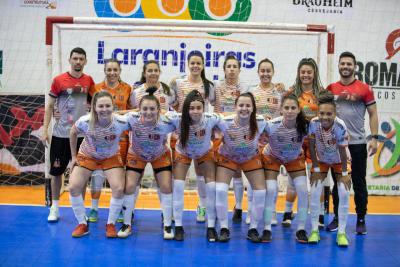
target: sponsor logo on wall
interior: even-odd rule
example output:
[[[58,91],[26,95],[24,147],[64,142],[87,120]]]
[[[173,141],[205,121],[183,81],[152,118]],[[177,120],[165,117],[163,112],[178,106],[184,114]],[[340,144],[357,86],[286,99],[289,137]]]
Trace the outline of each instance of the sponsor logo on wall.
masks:
[[[307,12],[311,13],[334,14],[344,14],[345,11],[353,8],[353,0],[292,0],[292,5],[304,8]]]
[[[57,5],[57,0],[20,0],[20,7],[28,7],[43,8],[52,9],[56,9]]]

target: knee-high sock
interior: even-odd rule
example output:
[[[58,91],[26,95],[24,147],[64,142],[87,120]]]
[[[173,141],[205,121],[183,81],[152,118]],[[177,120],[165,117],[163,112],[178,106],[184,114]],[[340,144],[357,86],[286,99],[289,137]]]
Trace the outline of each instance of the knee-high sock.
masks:
[[[248,212],[250,215],[250,219],[252,215],[251,213],[253,201],[253,191],[251,186],[250,183],[249,183],[247,187],[247,192],[248,208]]]
[[[342,182],[339,182],[338,185],[339,202],[338,215],[339,219],[338,232],[341,233],[345,233],[346,226],[348,214],[349,204],[349,196],[350,192],[349,191]]]
[[[294,193],[295,192],[295,188],[294,184],[293,179],[292,180],[289,176],[288,178],[287,191],[287,193],[290,192]],[[294,202],[291,202],[286,200],[285,203],[285,212],[292,212],[293,210],[293,206]]]
[[[311,191],[310,210],[312,230],[313,231],[317,231],[318,229],[318,219],[320,212],[320,197],[322,190],[322,185],[321,181],[317,181],[317,184],[311,186]]]
[[[197,187],[199,199],[199,206],[202,207],[206,207],[206,189],[205,180],[204,176],[197,176]]]
[[[275,180],[266,180],[266,196],[265,200],[264,217],[264,229],[269,230],[271,230],[271,223],[273,210],[275,205],[274,201],[275,195],[276,197],[277,181]]]
[[[172,222],[172,193],[165,194],[165,193],[160,192],[161,201],[161,205],[164,221],[164,226],[171,226]]]
[[[82,195],[75,197],[70,194],[70,200],[73,211],[76,218],[79,224],[87,224],[85,217],[85,209],[83,200]]]
[[[206,190],[207,196],[206,201],[207,221],[208,228],[209,227],[215,227],[216,215],[216,183],[214,182],[208,182],[210,183],[206,183]]]
[[[250,226],[250,229],[255,228],[257,228],[261,220],[262,220],[265,203],[266,192],[265,188],[261,190],[253,190],[253,200],[251,213],[252,215]]]
[[[121,198],[117,199],[118,198],[111,197],[109,211],[108,219],[107,224],[115,224],[122,207],[124,199],[125,198]]]
[[[243,180],[240,176],[240,178],[233,178],[233,186],[235,198],[235,208],[238,209],[242,209],[242,202],[244,189]]]
[[[276,213],[276,209],[277,199],[279,189],[277,180],[275,184],[275,186],[276,188],[274,196],[273,203],[274,203],[273,206],[272,212],[275,213]]]
[[[132,216],[132,212],[134,207],[134,202],[135,194],[128,194],[130,195],[125,194],[124,197],[123,203],[124,211],[124,224],[131,225]]]
[[[297,230],[301,230],[305,228],[305,224],[307,217],[308,201],[307,180],[306,176],[299,176],[294,179],[294,183],[295,187],[298,197],[298,210],[297,215],[298,213],[297,219],[298,223],[297,228]]]
[[[140,191],[140,187],[138,184],[138,187],[137,185],[134,193],[133,206],[133,210],[134,210],[136,206],[136,202],[138,198]]]
[[[182,222],[184,203],[184,191],[185,181],[183,180],[174,180],[173,187],[173,214],[175,222],[175,226],[182,226]]]
[[[221,228],[228,228],[228,193],[229,185],[225,183],[216,182],[216,206],[217,218],[219,219]]]

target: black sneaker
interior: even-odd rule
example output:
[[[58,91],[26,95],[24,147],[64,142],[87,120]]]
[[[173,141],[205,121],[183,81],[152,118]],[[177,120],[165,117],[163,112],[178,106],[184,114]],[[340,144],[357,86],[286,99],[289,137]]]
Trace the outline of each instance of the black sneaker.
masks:
[[[326,231],[331,232],[337,231],[338,229],[338,218],[335,216],[329,225],[326,227]]]
[[[308,241],[307,232],[304,230],[298,230],[296,233],[296,238],[297,242],[304,244],[304,243],[308,243]]]
[[[266,243],[268,243],[272,241],[272,232],[269,230],[263,230],[263,233],[261,238],[261,242]]]
[[[221,228],[219,238],[219,242],[228,242],[230,239],[230,232],[228,228]]]
[[[293,212],[285,212],[283,216],[282,225],[284,227],[290,227],[291,225],[291,224],[293,217]]]
[[[182,226],[175,226],[175,229],[174,240],[179,241],[183,241],[184,239],[184,230]]]
[[[207,229],[207,240],[210,242],[214,242],[218,241],[218,238],[216,230],[214,227],[210,227],[208,228]]]
[[[232,222],[236,224],[240,224],[242,221],[242,209],[236,209],[236,207],[233,209],[233,213]]]
[[[254,243],[258,243],[262,241],[261,240],[259,236],[259,234],[257,230],[258,229],[253,228],[248,230],[247,239],[248,239],[252,242]]]
[[[365,219],[357,219],[356,230],[356,234],[361,235],[365,235],[367,234],[367,230],[366,226]]]
[[[319,223],[318,228],[319,230],[323,230],[325,226],[324,223],[324,215],[319,215]]]

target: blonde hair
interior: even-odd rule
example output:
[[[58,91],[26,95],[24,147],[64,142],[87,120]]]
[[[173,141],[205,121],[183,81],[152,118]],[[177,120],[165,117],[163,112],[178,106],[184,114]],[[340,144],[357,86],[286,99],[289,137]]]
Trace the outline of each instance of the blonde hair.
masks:
[[[92,99],[91,104],[90,115],[89,122],[89,126],[90,130],[94,130],[95,126],[95,125],[98,121],[98,114],[97,114],[95,109],[98,99],[104,97],[109,97],[113,103],[113,98],[111,94],[108,92],[104,90],[101,91],[96,93],[95,93]]]

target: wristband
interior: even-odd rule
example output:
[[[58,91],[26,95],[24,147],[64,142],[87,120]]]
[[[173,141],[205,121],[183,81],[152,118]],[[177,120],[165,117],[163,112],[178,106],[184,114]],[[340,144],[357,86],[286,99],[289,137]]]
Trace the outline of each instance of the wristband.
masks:
[[[321,172],[319,167],[315,167],[314,169],[313,167],[313,171],[316,173],[320,173]]]
[[[348,172],[346,171],[344,172],[342,172],[342,176],[347,176],[348,174]]]

